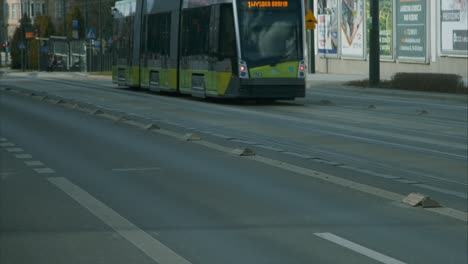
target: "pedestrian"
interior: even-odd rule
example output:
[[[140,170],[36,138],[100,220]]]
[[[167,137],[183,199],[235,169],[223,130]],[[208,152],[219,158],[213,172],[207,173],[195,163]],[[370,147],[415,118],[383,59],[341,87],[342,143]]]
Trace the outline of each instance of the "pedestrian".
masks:
[[[49,73],[50,72],[52,72],[54,67],[57,65],[57,59],[55,55],[56,54],[51,54],[50,56],[50,60],[48,68]]]

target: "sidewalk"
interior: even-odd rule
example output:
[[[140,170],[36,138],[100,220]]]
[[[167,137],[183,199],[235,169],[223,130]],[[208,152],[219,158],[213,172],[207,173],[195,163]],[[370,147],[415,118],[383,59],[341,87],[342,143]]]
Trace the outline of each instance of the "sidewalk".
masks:
[[[318,73],[312,74],[308,73],[306,78],[307,82],[307,88],[313,90],[322,89],[324,88],[330,91],[334,89],[346,89],[350,91],[371,93],[385,95],[393,95],[413,97],[439,99],[452,99],[461,100],[468,103],[468,96],[463,94],[443,93],[438,92],[420,91],[407,90],[387,88],[379,88],[364,86],[355,86],[347,85],[348,82],[357,81],[368,80],[368,75],[342,74],[332,74]],[[381,77],[381,80],[390,80],[390,78]],[[468,85],[468,79],[464,79],[465,85]]]
[[[369,75],[367,73],[365,74],[334,74],[320,73],[316,73],[312,74],[308,73],[307,76],[307,81],[311,81],[320,84],[330,84],[334,85],[338,84],[343,85],[347,83],[352,81],[367,80],[369,79]],[[390,80],[392,76],[389,76],[381,75],[381,80]],[[467,77],[463,79],[465,86],[468,86],[468,77]]]

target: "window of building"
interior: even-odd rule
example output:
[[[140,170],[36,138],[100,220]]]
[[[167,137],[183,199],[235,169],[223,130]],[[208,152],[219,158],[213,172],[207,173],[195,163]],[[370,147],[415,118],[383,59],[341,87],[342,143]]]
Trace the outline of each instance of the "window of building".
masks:
[[[41,6],[41,4],[39,3],[35,3],[34,6],[34,12],[35,10],[34,14],[33,12],[34,16],[40,16],[44,14],[42,11]]]
[[[63,16],[63,2],[61,1],[56,1],[55,4],[55,17],[60,18],[64,17]]]
[[[29,5],[28,3],[23,3],[22,5],[20,17],[21,16],[24,14],[26,14],[26,16],[30,16],[30,12]]]
[[[12,4],[11,13],[11,17],[12,19],[16,19],[18,18],[18,14],[19,4]]]
[[[5,20],[8,20],[9,18],[9,6],[6,2],[5,4],[4,7],[4,16]]]

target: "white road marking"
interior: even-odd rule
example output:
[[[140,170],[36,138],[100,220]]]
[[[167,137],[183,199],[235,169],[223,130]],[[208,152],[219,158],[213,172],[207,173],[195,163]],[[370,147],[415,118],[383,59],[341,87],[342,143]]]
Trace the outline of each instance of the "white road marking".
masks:
[[[44,164],[42,162],[38,161],[25,161],[24,163],[28,166],[32,167],[35,166],[43,166]]]
[[[30,159],[33,157],[29,154],[18,154],[14,156],[17,158],[20,159]]]
[[[0,142],[4,142],[8,140],[5,138],[0,138]]]
[[[9,152],[15,153],[24,152],[24,150],[20,148],[7,148],[6,150]]]
[[[104,204],[82,189],[66,179],[62,177],[57,177],[55,178],[48,178],[49,181],[72,198],[119,234],[130,242],[143,252],[154,261],[160,264],[191,264],[189,261],[176,253],[156,239]]]
[[[8,142],[4,143],[0,143],[0,147],[13,147],[16,145],[13,143]]]
[[[392,258],[370,249],[340,237],[335,235],[331,233],[315,233],[315,235],[329,241],[349,249],[358,253],[385,264],[405,264],[405,262]]]
[[[49,168],[36,168],[32,169],[37,173],[42,174],[51,174],[56,172],[53,169]]]
[[[161,170],[161,168],[157,167],[149,167],[147,168],[116,168],[112,169],[112,171],[117,172],[127,172],[144,171],[148,171]]]

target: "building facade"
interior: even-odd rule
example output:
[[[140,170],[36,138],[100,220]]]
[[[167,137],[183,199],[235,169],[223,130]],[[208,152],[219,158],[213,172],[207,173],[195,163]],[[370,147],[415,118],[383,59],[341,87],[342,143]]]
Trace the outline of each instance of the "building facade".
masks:
[[[468,0],[379,0],[380,14],[379,18],[381,69],[382,77],[389,78],[398,72],[417,72],[450,73],[461,75],[466,79],[468,74]],[[313,32],[315,37],[316,70],[319,72],[332,73],[361,74],[369,72],[369,63],[368,59],[369,49],[369,28],[371,24],[369,1],[365,0],[319,0],[314,2],[314,9],[318,22],[317,29]]]
[[[48,11],[47,10],[46,0],[4,0],[3,2],[4,24],[5,30],[10,39],[12,37],[16,28],[20,25],[20,21],[23,15],[26,15],[30,17],[33,22],[36,17],[46,15]]]
[[[0,0],[0,6],[1,4],[0,14],[4,14],[0,20],[0,26],[3,26],[0,30],[0,35],[3,39],[8,34],[9,39],[13,36],[14,32],[20,23],[20,20],[24,14],[28,15],[34,24],[35,17],[46,15],[51,17],[55,27],[58,32],[62,32],[63,26],[66,20],[66,14],[75,6],[81,6],[83,1],[71,0]]]

